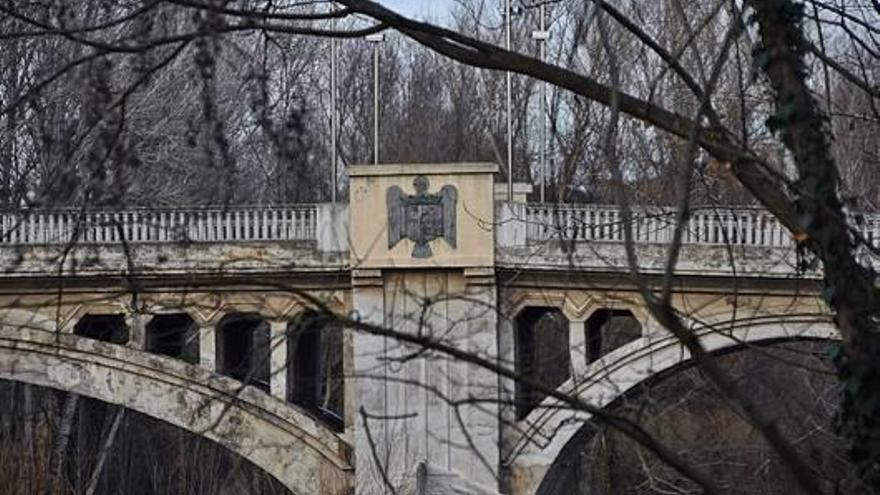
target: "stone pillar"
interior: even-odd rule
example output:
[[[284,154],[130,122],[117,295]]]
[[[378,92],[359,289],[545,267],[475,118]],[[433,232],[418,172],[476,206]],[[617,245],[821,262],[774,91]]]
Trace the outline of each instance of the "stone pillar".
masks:
[[[323,203],[318,206],[316,224],[317,231],[316,233],[318,250],[324,252],[341,252],[348,251],[350,243],[349,240],[349,222],[348,205],[342,204]]]
[[[589,353],[588,344],[586,338],[586,322],[583,320],[574,320],[569,322],[569,344],[572,373],[572,377],[576,378],[583,375],[588,365],[589,359]]]
[[[127,318],[127,323],[130,330],[128,346],[140,350],[146,350],[146,327],[151,319],[151,315],[140,313],[131,313]]]
[[[492,361],[497,360],[497,303],[494,268],[494,225],[493,174],[497,167],[489,164],[424,165],[382,165],[349,168],[350,186],[352,293],[353,307],[363,321],[419,339],[438,342]],[[498,414],[499,380],[494,373],[418,342],[355,331],[353,341],[356,396],[354,439],[358,495],[387,494],[386,479],[402,494],[413,491],[420,467],[427,472],[445,472],[486,488],[486,493],[497,493],[500,432]]]
[[[498,488],[501,436],[498,401],[501,396],[499,376],[495,373],[475,364],[469,364],[464,366],[467,372],[467,384],[460,399],[473,398],[475,402],[464,407],[461,412],[468,430],[468,438],[452,438],[453,445],[458,445],[462,440],[467,447],[460,450],[460,455],[453,454],[452,470],[461,474],[464,478],[495,492]],[[494,268],[482,267],[464,269],[465,291],[460,318],[467,323],[463,343],[464,347],[470,354],[496,363],[500,359],[498,345],[498,304]],[[449,315],[454,322],[455,315]]]
[[[354,415],[354,439],[356,463],[356,493],[366,495],[378,495],[386,493],[381,473],[390,469],[386,464],[377,465],[377,459],[381,462],[389,457],[389,445],[386,424],[382,419],[388,404],[388,383],[382,379],[387,371],[386,352],[387,338],[355,330],[352,338],[354,351],[352,376],[347,383],[354,388],[351,404]],[[381,270],[352,270],[352,300],[356,318],[363,322],[381,326],[385,326],[385,306],[382,274]]]
[[[270,376],[269,378],[271,395],[283,401],[287,399],[287,322],[283,321],[270,321]]]
[[[206,324],[199,327],[199,349],[200,365],[205,368],[211,371],[217,371],[216,366],[216,338],[215,325],[211,324]]]

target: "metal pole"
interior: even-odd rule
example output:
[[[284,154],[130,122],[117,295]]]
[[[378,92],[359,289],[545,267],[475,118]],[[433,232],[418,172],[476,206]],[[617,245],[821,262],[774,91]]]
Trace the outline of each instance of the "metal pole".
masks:
[[[374,106],[373,110],[374,132],[374,155],[373,160],[375,165],[379,163],[379,43],[374,43],[373,64],[374,88]]]
[[[513,154],[512,131],[512,75],[510,71],[506,71],[506,114],[507,136],[507,199],[509,202],[513,202]],[[505,25],[506,35],[506,48],[508,51],[512,49],[511,28],[511,0],[505,0],[505,13],[506,21]]]
[[[366,38],[367,41],[373,44],[373,149],[373,164],[379,164],[379,100],[380,82],[379,73],[380,51],[380,44],[384,41],[384,37],[381,33],[368,35]]]
[[[330,41],[331,60],[330,69],[330,81],[331,143],[331,159],[332,167],[331,190],[331,202],[335,204],[337,201],[337,194],[338,186],[337,182],[338,170],[338,149],[337,151],[338,127],[337,98],[337,61],[336,38],[331,36]],[[336,19],[333,18],[331,30],[336,31]],[[331,4],[331,8],[336,6]]]
[[[542,121],[540,155],[540,171],[541,175],[540,188],[540,202],[545,203],[545,185],[547,178],[547,134],[548,130],[547,101],[547,84],[545,80],[541,86],[541,92],[540,96],[541,100],[540,111]],[[540,31],[544,34],[539,38],[540,54],[539,54],[541,62],[545,62],[546,54],[546,19],[545,10],[546,4],[542,3],[540,7]]]

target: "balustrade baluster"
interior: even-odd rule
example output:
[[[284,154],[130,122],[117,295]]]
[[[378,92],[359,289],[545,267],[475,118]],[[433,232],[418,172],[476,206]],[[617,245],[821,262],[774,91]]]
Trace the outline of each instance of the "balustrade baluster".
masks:
[[[21,244],[20,235],[20,231],[21,225],[17,215],[9,215],[9,222],[7,226],[7,229],[10,235],[9,236],[10,242],[17,244]]]
[[[202,242],[208,240],[207,225],[206,210],[197,210],[196,213],[198,221],[198,232],[197,230],[198,241]]]
[[[276,208],[272,208],[270,216],[271,216],[271,221],[270,238],[273,240],[278,240],[279,237],[278,232],[278,217],[277,219],[278,211]]]
[[[65,213],[61,212],[57,214],[56,222],[57,228],[57,243],[66,243],[66,238],[65,217]]]
[[[757,243],[755,238],[756,236],[755,231],[754,212],[749,211],[745,220],[746,226],[746,239],[745,244],[752,245],[756,245]]]
[[[48,212],[46,221],[47,221],[47,229],[45,243],[50,244],[55,243],[57,238],[56,227],[56,214],[53,212]]]
[[[704,243],[708,244],[712,244],[717,242],[717,230],[718,216],[716,212],[712,211],[713,212],[707,214],[705,219],[706,225],[705,239]]]
[[[210,242],[216,241],[216,230],[217,226],[216,211],[212,210],[208,210],[205,212],[206,218],[206,227],[207,231],[205,240]]]
[[[104,237],[105,233],[103,227],[103,213],[95,211],[97,212],[92,213],[92,223],[93,227],[94,239],[95,244],[99,244],[104,242]]]
[[[880,248],[880,216],[875,214],[870,216],[871,220],[872,230],[872,246],[876,248]]]
[[[27,244],[34,244],[34,240],[36,233],[36,228],[34,220],[34,216],[32,212],[29,212],[27,216],[28,222],[28,233]]]
[[[43,213],[39,212],[36,214],[37,226],[37,234],[35,239],[36,243],[41,244],[45,243],[45,233],[44,218]]]
[[[777,239],[776,245],[780,247],[787,246],[788,244],[788,234],[785,232],[781,223],[775,220],[774,225],[776,232],[776,241]]]

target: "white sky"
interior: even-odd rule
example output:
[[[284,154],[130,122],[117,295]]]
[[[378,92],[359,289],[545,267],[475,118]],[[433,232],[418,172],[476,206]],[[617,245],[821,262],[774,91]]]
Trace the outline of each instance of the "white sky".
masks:
[[[453,0],[376,0],[381,4],[402,14],[419,19],[426,18],[442,18],[453,2]]]

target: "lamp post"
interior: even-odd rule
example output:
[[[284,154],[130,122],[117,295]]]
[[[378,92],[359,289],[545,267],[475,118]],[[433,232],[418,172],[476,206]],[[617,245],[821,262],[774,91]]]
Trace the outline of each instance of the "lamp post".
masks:
[[[510,71],[506,71],[506,116],[507,138],[507,201],[513,202],[513,154],[512,131],[512,75]],[[510,51],[512,47],[511,22],[512,11],[511,10],[511,0],[505,0],[505,45],[507,50]]]
[[[539,152],[540,158],[539,168],[540,182],[540,202],[545,203],[545,186],[548,174],[547,165],[547,136],[548,132],[547,99],[547,83],[542,81],[540,95],[540,108],[539,112],[542,122],[540,137],[540,148]],[[533,31],[532,36],[538,43],[539,47],[539,57],[542,63],[546,61],[546,42],[549,38],[549,32],[546,28],[546,3],[541,3],[539,13],[539,30]]]
[[[332,169],[331,186],[331,201],[334,205],[337,201],[338,177],[338,122],[337,99],[337,54],[336,37],[330,37],[330,101],[331,123],[331,165]],[[331,24],[331,30],[335,32],[336,28],[336,19],[334,18]],[[335,7],[335,3],[331,3],[331,8]]]
[[[384,35],[380,33],[375,33],[366,36],[366,40],[373,44],[373,149],[373,165],[379,164],[379,72],[380,50],[380,45],[384,40]]]

